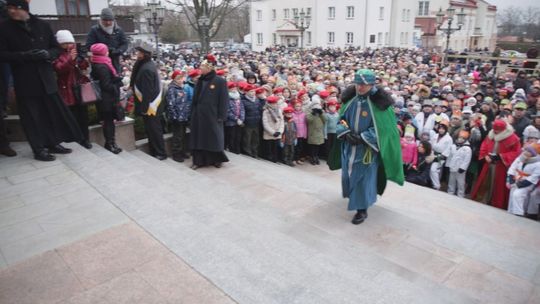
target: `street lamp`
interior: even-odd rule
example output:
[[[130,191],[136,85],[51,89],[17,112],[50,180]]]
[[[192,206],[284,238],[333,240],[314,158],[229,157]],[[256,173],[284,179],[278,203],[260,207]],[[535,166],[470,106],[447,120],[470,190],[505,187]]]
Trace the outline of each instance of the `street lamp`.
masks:
[[[445,15],[441,7],[436,15],[436,21],[438,25],[437,29],[441,31],[446,34],[446,40],[445,59],[443,62],[444,65],[448,60],[448,54],[449,50],[450,38],[451,34],[457,31],[461,30],[464,23],[465,13],[463,7],[457,15],[457,28],[452,28],[452,24],[454,20],[456,13],[455,9],[451,8],[448,8]],[[442,27],[445,16],[448,21],[447,27],[444,28]]]
[[[302,8],[299,14],[295,15],[293,24],[295,28],[299,30],[301,34],[301,49],[303,49],[304,45],[304,33],[307,28],[309,28],[311,20],[311,16],[305,13],[303,8]]]
[[[162,26],[165,14],[165,8],[161,6],[161,1],[157,2],[147,2],[147,6],[144,10],[144,15],[150,28],[152,28],[155,37],[156,51],[156,61],[158,65],[160,61],[160,55],[158,37],[159,28]]]
[[[208,49],[208,40],[210,23],[210,19],[206,14],[206,12],[202,12],[204,13],[198,18],[198,24],[199,26],[202,31],[203,40],[203,44],[201,46],[201,53],[203,54],[207,54],[208,52],[207,47]]]

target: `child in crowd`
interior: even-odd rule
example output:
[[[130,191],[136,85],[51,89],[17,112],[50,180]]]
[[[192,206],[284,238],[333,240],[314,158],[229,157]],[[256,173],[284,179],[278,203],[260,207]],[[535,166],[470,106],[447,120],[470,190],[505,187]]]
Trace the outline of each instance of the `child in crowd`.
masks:
[[[409,167],[406,172],[406,181],[419,185],[424,186],[428,186],[430,183],[430,169],[435,157],[432,151],[431,144],[427,141],[421,141],[418,145],[418,152],[417,165]]]
[[[167,89],[166,98],[167,103],[166,112],[167,117],[171,123],[172,133],[171,144],[173,161],[181,162],[190,156],[187,155],[188,139],[187,127],[188,129],[191,110],[191,103],[188,99],[184,87],[184,74],[179,71],[175,71],[172,75],[172,80]]]
[[[450,172],[448,186],[448,193],[454,195],[456,192],[456,185],[457,187],[457,196],[463,198],[465,194],[465,188],[466,172],[470,163],[472,155],[472,151],[468,141],[469,135],[469,131],[460,131],[455,143],[451,147],[446,163],[447,168],[448,167]]]
[[[284,120],[284,130],[282,138],[280,144],[283,150],[283,162],[291,167],[295,167],[294,160],[294,149],[297,142],[297,134],[296,125],[294,121],[293,116],[294,109],[291,107],[287,107],[283,110]]]
[[[325,156],[328,156],[331,148],[336,138],[336,133],[337,125],[339,121],[339,114],[337,111],[337,101],[331,97],[329,101],[327,102],[326,107],[327,105],[327,110],[324,114],[326,122],[325,127]]]
[[[405,172],[409,168],[417,165],[418,152],[417,145],[415,140],[414,131],[414,127],[408,125],[405,128],[404,137],[401,138],[401,145],[403,164]]]
[[[302,101],[298,100],[294,103],[293,121],[294,120],[297,130],[297,145],[295,151],[295,155],[294,159],[297,165],[303,164],[303,160],[305,156],[306,152],[307,144],[307,122],[306,115],[302,108]]]
[[[278,148],[280,139],[284,129],[284,120],[282,112],[279,109],[278,100],[279,102],[279,97],[272,95],[267,98],[267,104],[263,106],[262,121],[264,131],[263,136],[265,152],[265,157],[269,160],[275,163],[278,159]]]
[[[324,144],[324,129],[326,120],[325,119],[322,108],[320,104],[317,103],[313,105],[310,113],[307,114],[308,136],[308,142],[310,149],[310,156],[311,158],[310,163],[313,165],[320,165],[319,156],[319,149],[322,144]]]
[[[538,214],[538,205],[540,174],[540,144],[536,143],[524,147],[520,156],[514,160],[507,173],[507,181],[506,186],[510,191],[508,210],[511,214],[522,216],[526,213],[533,214]]]
[[[433,189],[439,190],[441,185],[440,182],[445,161],[448,156],[453,141],[451,137],[448,133],[449,122],[447,120],[443,120],[438,124],[437,129],[437,133],[433,133],[431,140],[431,144],[436,158],[435,162],[432,164],[430,174]]]
[[[236,83],[232,82],[228,82],[229,95],[229,99],[227,115],[227,119],[225,122],[225,148],[231,152],[237,154],[239,154],[241,150],[241,142],[242,128],[244,123],[245,117],[245,109],[239,92]]]

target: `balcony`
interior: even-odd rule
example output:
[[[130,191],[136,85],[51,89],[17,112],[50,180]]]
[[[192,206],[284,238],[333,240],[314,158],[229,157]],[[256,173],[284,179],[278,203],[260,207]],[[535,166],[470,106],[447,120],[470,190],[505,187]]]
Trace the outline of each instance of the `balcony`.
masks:
[[[83,16],[69,16],[47,15],[40,15],[39,17],[47,21],[51,26],[54,33],[59,30],[65,29],[70,30],[76,39],[85,39],[91,27],[97,23],[99,19],[99,15]],[[126,34],[134,34],[134,21],[132,16],[116,16],[116,23],[122,28]]]

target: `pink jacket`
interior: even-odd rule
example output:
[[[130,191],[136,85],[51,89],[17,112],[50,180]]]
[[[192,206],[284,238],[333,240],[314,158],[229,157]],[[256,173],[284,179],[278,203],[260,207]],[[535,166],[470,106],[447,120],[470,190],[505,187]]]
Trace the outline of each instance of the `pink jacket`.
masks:
[[[297,131],[297,138],[307,138],[307,121],[305,113],[302,111],[294,111],[293,114],[293,119],[296,125]]]
[[[411,142],[410,143],[405,140],[405,138],[400,139],[401,143],[402,155],[402,159],[404,164],[411,164],[415,166],[417,165],[418,153],[417,146],[415,141]]]

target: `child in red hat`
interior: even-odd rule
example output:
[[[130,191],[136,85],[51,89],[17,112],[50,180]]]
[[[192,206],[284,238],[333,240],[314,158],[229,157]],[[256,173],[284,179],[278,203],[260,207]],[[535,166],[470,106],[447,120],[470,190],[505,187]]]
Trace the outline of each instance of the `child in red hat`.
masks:
[[[236,83],[232,82],[227,83],[228,88],[229,100],[227,114],[227,119],[225,122],[225,148],[231,152],[237,154],[239,154],[241,150],[241,140],[242,128],[244,124],[245,116],[245,109]]]
[[[267,98],[267,103],[263,108],[262,119],[263,127],[264,131],[263,136],[265,152],[265,157],[269,160],[273,162],[277,162],[278,158],[278,150],[279,142],[283,133],[284,129],[284,121],[283,114],[280,110],[278,105],[279,97],[272,95]]]
[[[296,125],[294,121],[293,116],[294,109],[290,106],[283,109],[284,121],[284,130],[280,145],[283,150],[283,162],[291,167],[295,166],[293,161],[294,159],[294,150],[297,143],[297,137]]]

